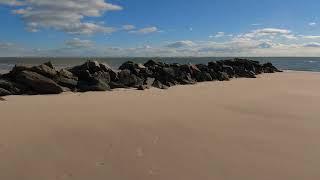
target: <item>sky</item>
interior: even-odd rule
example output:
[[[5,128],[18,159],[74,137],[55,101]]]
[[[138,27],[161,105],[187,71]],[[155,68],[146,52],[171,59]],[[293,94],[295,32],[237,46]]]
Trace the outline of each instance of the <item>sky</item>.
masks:
[[[175,56],[196,56],[203,57],[214,56],[218,57],[227,56],[314,56],[320,56],[320,0],[202,0],[85,0],[0,0],[0,57],[40,56],[65,57],[72,56],[131,57],[160,56],[164,57]]]

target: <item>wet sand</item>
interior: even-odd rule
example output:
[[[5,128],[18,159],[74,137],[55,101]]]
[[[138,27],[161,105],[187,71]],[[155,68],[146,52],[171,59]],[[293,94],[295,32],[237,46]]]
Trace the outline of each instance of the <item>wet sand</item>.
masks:
[[[82,180],[211,180],[320,180],[320,73],[292,72],[273,74],[265,74],[256,79],[236,79],[229,82],[214,82],[202,83],[192,86],[178,86],[165,91],[156,89],[144,91],[122,90],[111,92],[98,92],[79,94],[66,93],[61,95],[43,96],[17,96],[5,97],[6,101],[0,101],[0,180],[63,180],[67,179]]]

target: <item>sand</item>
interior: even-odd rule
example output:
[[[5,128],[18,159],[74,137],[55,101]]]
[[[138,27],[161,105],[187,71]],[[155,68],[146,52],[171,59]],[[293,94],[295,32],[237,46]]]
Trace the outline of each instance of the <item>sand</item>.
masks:
[[[77,94],[68,93],[60,95],[44,96],[16,96],[6,97],[6,101],[0,103],[0,180],[7,180],[134,180],[302,180],[320,180],[320,73],[296,72],[286,72],[274,74],[265,74],[256,79],[238,79],[227,82],[216,82],[202,83],[192,86],[177,86],[166,91],[155,89],[145,91],[123,90],[108,92]]]

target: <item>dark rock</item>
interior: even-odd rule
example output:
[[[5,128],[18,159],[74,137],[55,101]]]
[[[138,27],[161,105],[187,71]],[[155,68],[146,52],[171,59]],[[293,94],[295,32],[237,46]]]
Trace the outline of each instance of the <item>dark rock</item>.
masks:
[[[111,89],[124,88],[128,88],[130,87],[126,86],[125,85],[118,82],[114,82],[112,80],[109,84],[109,85]]]
[[[18,95],[23,93],[23,92],[26,88],[23,86],[14,82],[12,82],[8,80],[4,79],[0,79],[0,88],[1,88],[5,89],[9,91],[13,94]]]
[[[133,87],[137,87],[141,85],[143,85],[143,80],[130,72],[131,71],[126,69],[121,71],[118,74],[119,79],[119,83],[125,85],[123,86]]]
[[[55,81],[61,86],[69,88],[71,90],[75,90],[78,84],[78,81],[74,79],[70,79],[62,76],[55,79]]]
[[[165,85],[163,85],[160,81],[156,80],[153,84],[153,87],[161,89],[168,89],[169,87]]]
[[[213,79],[209,73],[207,72],[201,72],[196,74],[196,79],[198,82],[213,81]]]
[[[152,87],[153,83],[155,82],[155,78],[148,78],[150,77],[146,78],[145,82],[144,83],[148,88]]]
[[[209,62],[208,64],[208,68],[213,70],[215,72],[222,72],[223,71],[222,66],[215,62]]]
[[[68,70],[72,73],[80,78],[81,77],[87,77],[85,76],[83,75],[87,73],[89,74],[94,73],[100,71],[104,71],[102,70],[106,67],[100,67],[100,64],[96,61],[92,61],[90,60],[88,61],[83,64],[79,66],[76,66]]]
[[[9,91],[5,89],[1,88],[0,89],[0,96],[6,96],[11,95],[13,94]]]
[[[227,73],[229,77],[234,77],[235,75],[235,73],[233,67],[226,65],[222,65],[222,68],[223,72]]]
[[[279,72],[283,72],[279,70],[274,66],[273,65],[272,63],[267,63],[262,65],[263,71],[265,73],[270,73]]]
[[[17,74],[21,73],[23,71],[28,71],[32,68],[30,67],[18,65],[15,65],[12,70],[8,73],[3,75],[2,77],[5,78],[13,79],[15,78]]]
[[[23,71],[18,74],[17,75],[15,80],[19,83],[23,84],[30,87],[31,88],[37,93],[42,94],[58,94],[63,92],[63,91],[62,87],[52,80],[44,76],[34,72],[28,71]]]
[[[163,63],[154,61],[155,60],[151,60],[147,61],[144,65],[146,67],[154,67],[157,66],[162,67],[165,65]]]
[[[94,80],[90,82],[83,81],[79,81],[77,87],[80,92],[95,91],[107,91],[111,90],[110,86],[106,83],[102,81],[98,80]]]
[[[107,72],[100,71],[98,72],[94,72],[96,73],[92,74],[92,78],[96,79],[108,84],[109,83],[111,82],[111,78],[109,73]]]
[[[44,64],[41,65],[32,67],[30,70],[37,73],[47,77],[50,78],[52,78],[56,76],[57,75],[57,71],[54,69]]]
[[[221,81],[229,81],[230,79],[227,73],[223,72],[218,72],[218,80]]]
[[[51,68],[52,69],[54,69],[54,67],[51,61],[45,63],[43,64]]]
[[[61,77],[69,79],[78,80],[78,77],[74,76],[71,72],[65,69],[62,69],[58,72],[58,76]]]
[[[109,65],[104,63],[100,63],[100,65],[101,69],[105,72],[108,72],[110,76],[112,82],[113,81],[118,81],[118,75],[117,71],[113,70]]]

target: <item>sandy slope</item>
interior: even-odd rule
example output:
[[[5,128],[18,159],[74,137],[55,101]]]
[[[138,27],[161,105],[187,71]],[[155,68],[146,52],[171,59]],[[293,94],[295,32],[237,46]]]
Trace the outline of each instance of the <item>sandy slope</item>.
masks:
[[[203,83],[193,86],[180,86],[165,91],[154,89],[142,92],[130,90],[122,90],[104,93],[68,94],[50,96],[6,97],[6,102],[0,102],[0,180],[62,180],[66,179],[83,180],[245,180],[320,180],[320,73],[287,72],[262,76],[257,79],[239,79],[228,82],[217,82]]]

